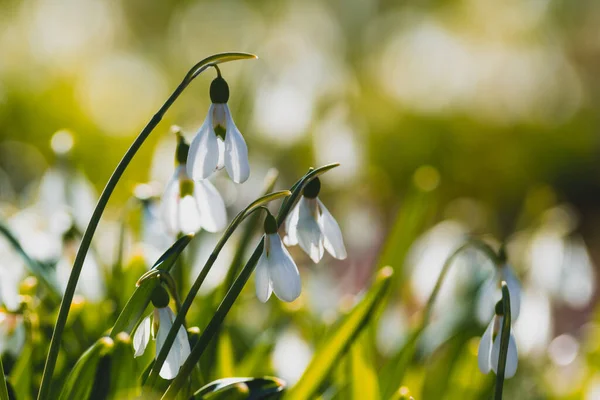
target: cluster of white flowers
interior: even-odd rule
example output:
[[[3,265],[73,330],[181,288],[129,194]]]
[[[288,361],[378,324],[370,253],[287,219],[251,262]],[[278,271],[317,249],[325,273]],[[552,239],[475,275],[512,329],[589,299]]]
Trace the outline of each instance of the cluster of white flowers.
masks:
[[[222,197],[208,178],[216,171],[224,168],[234,183],[244,183],[250,175],[247,144],[234,122],[227,104],[229,97],[229,87],[220,74],[211,84],[210,90],[211,104],[206,119],[189,146],[179,132],[176,154],[176,169],[165,189],[161,203],[161,217],[165,229],[173,236],[197,232],[201,229],[211,232],[218,232],[227,226],[226,208]],[[298,268],[283,243],[289,246],[299,245],[315,263],[320,261],[326,249],[336,259],[346,259],[346,251],[340,229],[336,221],[318,198],[321,184],[319,178],[314,178],[305,187],[300,200],[291,211],[286,221],[286,235],[283,242],[279,236],[277,222],[270,213],[265,219],[264,249],[256,267],[256,294],[260,301],[266,302],[273,291],[282,301],[292,302],[300,296],[301,282]],[[153,301],[155,309],[152,315],[145,318],[136,330],[133,343],[136,357],[142,355],[151,337],[156,339],[156,354],[158,354],[173,323],[174,315],[169,306],[169,295],[160,286],[159,293]],[[164,379],[173,379],[191,352],[185,329],[181,326],[159,374]]]

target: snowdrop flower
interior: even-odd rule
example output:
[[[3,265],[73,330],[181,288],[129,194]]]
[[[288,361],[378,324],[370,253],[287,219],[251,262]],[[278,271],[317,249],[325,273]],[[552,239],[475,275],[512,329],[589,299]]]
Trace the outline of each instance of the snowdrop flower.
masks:
[[[306,252],[315,263],[319,262],[323,256],[325,248],[335,259],[345,259],[347,255],[340,228],[336,221],[324,205],[317,197],[321,186],[319,178],[314,178],[305,188],[302,196],[298,203],[290,213],[286,221],[286,228],[287,234],[284,240],[286,245],[291,246],[299,244],[302,249]]]
[[[493,370],[496,374],[498,368],[500,349],[501,335],[504,319],[501,301],[496,305],[496,312],[492,320],[483,335],[480,342],[478,352],[478,365],[482,373],[486,374]],[[505,370],[505,379],[513,377],[517,371],[518,357],[515,339],[511,331],[508,348]]]
[[[487,281],[483,284],[478,294],[477,300],[476,311],[478,319],[482,322],[487,321],[490,316],[490,310],[494,309],[494,305],[501,297],[501,282],[506,281],[510,294],[511,314],[512,322],[516,321],[520,313],[521,293],[521,286],[513,271],[511,266],[507,262],[501,252],[500,256],[503,261],[496,269],[494,275]]]
[[[274,217],[269,213],[264,222],[264,229],[265,231],[263,252],[257,264],[256,269],[255,281],[256,287],[256,295],[261,302],[265,302],[269,299],[272,291],[280,299],[287,302],[291,302],[299,297],[301,290],[301,283],[299,273],[296,265],[286,248],[284,247],[277,231],[277,223]]]
[[[243,183],[248,179],[250,171],[248,160],[248,149],[243,137],[233,121],[227,102],[229,97],[229,86],[219,73],[218,77],[210,84],[210,95],[212,103],[209,109],[207,117],[192,141],[187,166],[187,173],[195,180],[202,180],[207,178],[216,170],[225,167],[230,178],[237,183]]]
[[[201,227],[209,232],[216,232],[222,230],[227,224],[225,204],[217,189],[207,180],[195,182],[190,178],[185,167],[189,146],[178,132],[178,145],[176,155],[176,169],[165,190],[162,200],[161,208],[162,220],[168,232],[175,236],[181,234],[196,233]]]
[[[156,354],[159,354],[167,336],[175,319],[175,315],[169,307],[169,295],[162,286],[158,286],[155,290],[152,297],[152,302],[155,308],[152,314],[146,317],[137,328],[134,334],[133,345],[135,351],[134,358],[143,355],[151,337],[156,341]],[[174,379],[178,373],[181,366],[190,354],[190,347],[188,337],[185,328],[181,326],[164,363],[160,370],[159,375],[164,379]]]

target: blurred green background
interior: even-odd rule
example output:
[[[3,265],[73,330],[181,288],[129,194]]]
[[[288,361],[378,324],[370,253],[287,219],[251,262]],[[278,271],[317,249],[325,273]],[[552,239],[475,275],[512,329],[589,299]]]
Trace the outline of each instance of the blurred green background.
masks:
[[[545,314],[548,330],[519,339],[524,355],[538,356],[529,381],[527,376],[514,387],[535,388],[538,395],[594,399],[600,398],[600,371],[591,365],[579,368],[586,344],[598,338],[597,318],[593,317],[600,258],[600,117],[600,2],[593,0],[484,0],[407,2],[363,0],[333,1],[197,1],[5,0],[0,3],[0,201],[22,207],[30,201],[29,192],[55,158],[50,144],[53,133],[67,128],[75,137],[71,158],[100,191],[129,144],[195,62],[214,52],[243,51],[258,54],[259,60],[230,63],[221,68],[231,88],[230,107],[249,148],[252,178],[243,186],[217,181],[232,209],[246,204],[258,191],[268,167],[280,169],[284,188],[312,166],[339,161],[342,167],[323,178],[326,203],[341,223],[350,257],[345,262],[329,262],[334,280],[343,277],[341,294],[356,294],[369,283],[375,267],[390,263],[399,272],[393,296],[403,300],[402,310],[391,309],[390,334],[399,333],[426,297],[445,258],[466,233],[508,242],[509,257],[528,292],[533,315]],[[201,76],[178,100],[138,154],[110,202],[114,217],[137,183],[153,180],[164,183],[170,175],[176,138],[168,131],[172,124],[181,125],[190,139],[206,116],[209,104],[208,87],[212,77]],[[562,358],[565,337],[578,345],[570,362]],[[569,375],[572,387],[556,378]],[[530,331],[542,323],[529,319]]]

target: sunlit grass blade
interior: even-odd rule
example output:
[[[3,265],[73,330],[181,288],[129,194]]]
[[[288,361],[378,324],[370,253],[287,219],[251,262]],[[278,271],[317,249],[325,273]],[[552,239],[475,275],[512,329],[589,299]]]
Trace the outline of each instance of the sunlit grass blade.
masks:
[[[93,388],[99,363],[103,357],[113,350],[114,346],[113,340],[107,337],[103,337],[93,344],[81,357],[71,371],[64,386],[63,387],[58,400],[85,399],[90,398]]]
[[[369,323],[376,309],[385,297],[393,274],[392,267],[385,267],[378,273],[375,283],[362,300],[333,332],[322,347],[318,350],[298,382],[285,397],[288,400],[298,400],[311,399],[320,386],[330,373],[340,358],[349,348],[360,333]]]
[[[367,399],[378,400],[380,399],[379,387],[378,383],[377,374],[374,363],[372,352],[370,348],[371,344],[367,335],[370,332],[363,332],[359,338],[353,343],[350,349],[350,366],[351,374],[350,378],[352,399],[357,400]]]
[[[275,377],[264,377],[262,378],[228,378],[222,379],[212,382],[195,392],[192,398],[196,400],[236,399],[277,399],[281,393],[285,390],[285,382]]]

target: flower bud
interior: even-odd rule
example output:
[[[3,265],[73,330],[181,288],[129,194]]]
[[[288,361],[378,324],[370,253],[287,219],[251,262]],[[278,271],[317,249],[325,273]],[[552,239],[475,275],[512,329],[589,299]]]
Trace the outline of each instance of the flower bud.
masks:
[[[270,234],[277,233],[278,229],[277,222],[273,215],[269,213],[266,217],[264,223],[264,230],[266,234]]]
[[[310,181],[305,187],[303,191],[303,193],[304,197],[312,199],[317,197],[320,191],[321,186],[320,179],[317,177]]]
[[[229,88],[227,82],[220,76],[219,76],[213,80],[211,84],[209,93],[210,93],[211,102],[214,104],[219,104],[227,103],[229,96]]]
[[[162,285],[158,285],[154,290],[151,297],[151,300],[155,308],[164,308],[168,306],[170,299],[169,295],[166,290]]]

